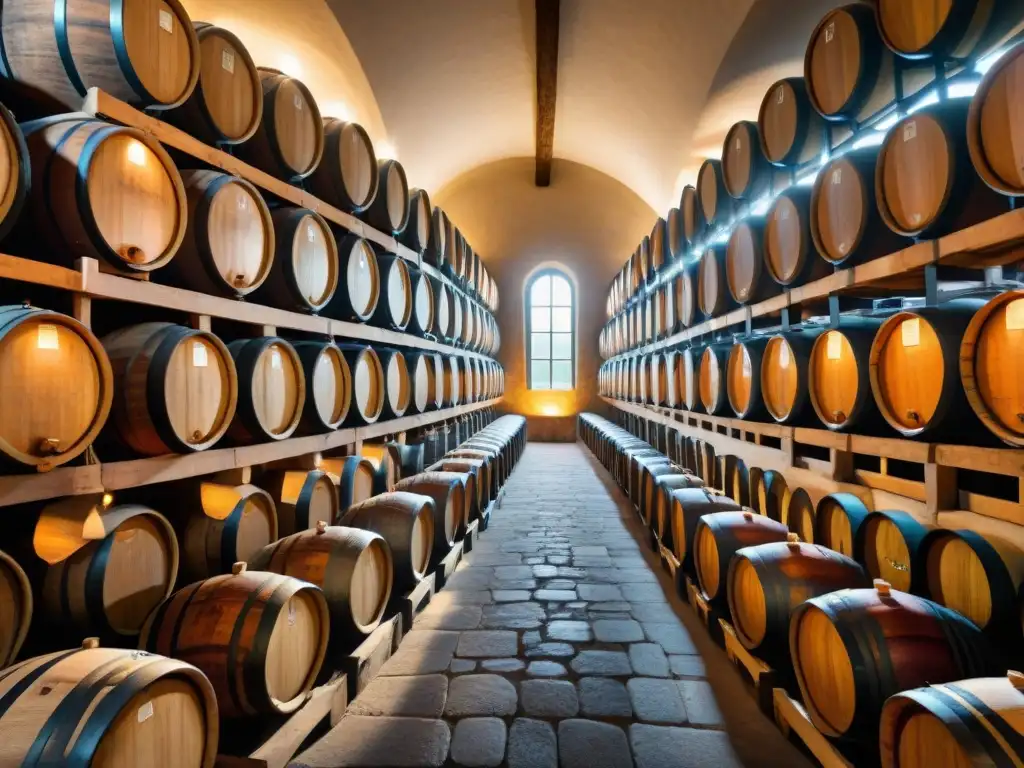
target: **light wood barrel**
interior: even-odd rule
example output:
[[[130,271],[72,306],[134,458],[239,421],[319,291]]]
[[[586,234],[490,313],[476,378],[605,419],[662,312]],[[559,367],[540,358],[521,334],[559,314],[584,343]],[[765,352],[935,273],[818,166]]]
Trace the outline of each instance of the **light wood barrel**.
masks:
[[[13,114],[4,106],[0,104],[0,239],[6,236],[18,221],[28,195],[32,176],[29,153],[22,130],[17,123]]]
[[[239,380],[247,384],[239,387],[238,406],[229,430],[230,439],[241,444],[250,444],[268,439],[281,440],[291,436],[295,431],[303,414],[306,392],[306,383],[302,363],[293,347],[285,340],[275,337],[259,337],[254,339],[238,340],[230,343],[228,347],[234,360]]]
[[[33,170],[30,198],[34,226],[55,251],[50,258],[67,263],[84,256],[99,259],[120,270],[130,272],[147,272],[160,268],[173,258],[185,236],[188,218],[185,189],[174,163],[158,141],[137,129],[114,125],[73,113],[22,124]]]
[[[773,470],[763,470],[751,483],[751,495],[756,497],[756,501],[751,504],[763,515],[784,525],[789,526],[788,515],[790,500],[790,492],[784,475],[780,472]]]
[[[817,254],[811,231],[811,205],[812,191],[805,187],[791,187],[778,195],[766,216],[763,239],[764,265],[767,272],[774,281],[783,286],[798,286],[826,276],[832,271],[832,265]]]
[[[1020,721],[1020,712],[1024,705],[1024,677],[1018,671],[1010,671],[1004,676],[964,680],[903,691],[889,698],[882,709],[879,740],[882,768],[917,765],[941,768],[969,768],[976,765],[1013,765],[1024,752],[1024,728]]]
[[[855,430],[859,433],[874,433],[882,423],[871,389],[869,360],[872,343],[882,322],[882,318],[866,317],[841,318],[838,327],[831,328],[817,337],[811,351],[808,385],[811,403],[820,421],[829,429],[835,431]]]
[[[730,347],[728,343],[710,345],[704,348],[700,362],[699,385],[700,400],[705,411],[709,414],[713,415],[723,413],[728,406],[727,387],[727,361]]]
[[[677,312],[681,325],[685,328],[693,326],[698,320],[697,314],[699,309],[698,290],[698,268],[693,265],[683,267],[676,279]]]
[[[453,335],[452,293],[445,283],[431,277],[435,298],[435,335],[444,340],[451,340]]]
[[[174,259],[163,269],[156,273],[159,279],[192,290],[235,298],[247,295],[261,286],[270,274],[275,258],[275,225],[269,209],[257,189],[246,180],[212,170],[184,170],[181,175],[188,202],[188,224],[184,239]]]
[[[373,489],[376,469],[372,462],[361,456],[348,456],[339,458],[323,458],[320,464],[321,470],[326,471],[338,487],[339,503],[342,518],[349,508],[366,500],[374,495]]]
[[[398,466],[397,457],[393,454],[390,443],[374,443],[364,442],[360,452],[361,457],[370,462],[374,469],[373,480],[373,494],[377,494],[392,491],[398,478]]]
[[[411,397],[410,406],[418,413],[423,413],[438,406],[437,395],[436,362],[434,354],[417,350],[411,350],[406,356],[409,372],[411,391]]]
[[[396,159],[377,159],[378,193],[371,204],[362,215],[371,225],[389,235],[397,235],[403,232],[409,219],[409,189],[404,168]]]
[[[292,343],[303,368],[306,387],[304,405],[298,431],[304,434],[317,434],[337,429],[345,420],[351,407],[353,387],[351,371],[347,361],[339,348],[331,342],[310,341]]]
[[[652,277],[659,272],[669,259],[669,250],[667,240],[667,233],[666,222],[664,218],[658,218],[655,223],[649,236],[650,248],[650,262],[649,277]]]
[[[762,399],[769,414],[776,422],[788,424],[801,423],[805,418],[809,403],[808,388],[808,374],[810,353],[815,339],[821,332],[822,328],[808,327],[801,330],[777,334],[771,337],[767,343],[762,357],[760,370]]]
[[[489,493],[492,498],[496,497],[508,474],[502,454],[497,449],[482,448],[458,448],[448,451],[443,458],[450,459],[466,459],[483,461],[485,468],[484,476],[489,479]]]
[[[660,474],[652,477],[654,486],[653,510],[651,514],[650,526],[662,545],[671,550],[673,549],[671,518],[672,510],[673,491],[690,488],[702,488],[704,484],[703,480],[684,469],[676,468],[672,473]]]
[[[739,304],[748,304],[760,302],[779,293],[781,289],[766,267],[765,242],[766,221],[761,219],[749,219],[738,224],[730,237],[725,254],[725,272],[728,289],[732,298]]]
[[[144,455],[157,455],[204,450],[217,443],[226,432],[234,417],[238,400],[238,380],[234,361],[228,348],[213,334],[167,323],[145,323],[118,330],[104,337],[102,343],[111,361],[116,396],[112,411],[111,429],[119,440],[134,451]],[[159,392],[163,396],[151,397],[150,392]]]
[[[771,168],[761,149],[760,131],[757,123],[749,121],[740,121],[732,126],[725,137],[721,160],[723,180],[726,190],[731,197],[742,200],[754,200],[768,191],[771,179]]]
[[[790,627],[790,650],[799,687],[811,721],[823,733],[830,736],[848,736],[871,746],[876,743],[882,706],[889,696],[926,683],[940,683],[989,674],[994,663],[980,630],[959,614],[922,598],[897,591],[882,581],[876,581],[876,589],[841,590],[810,599],[795,609]]]
[[[819,500],[816,508],[814,541],[842,554],[852,557],[856,555],[855,544],[860,529],[871,511],[860,498],[852,494],[840,492],[826,495]]]
[[[148,765],[153,768],[213,768],[217,758],[219,729],[218,705],[211,683],[200,670],[183,662],[130,649],[100,648],[95,638],[89,638],[80,649],[65,650],[25,660],[0,678],[0,727],[6,736],[0,744],[0,763],[7,765],[87,765],[99,768]]]
[[[472,467],[453,468],[442,460],[426,468],[427,473],[437,472],[457,475],[463,485],[467,508],[465,512],[465,523],[468,524],[481,517],[484,507],[481,506],[478,488],[480,484],[477,478],[476,473],[472,471]]]
[[[727,576],[730,563],[734,555],[743,548],[775,542],[786,542],[788,531],[785,525],[753,512],[731,511],[704,515],[697,521],[693,539],[693,566],[702,595],[710,604],[722,607],[727,606]]]
[[[740,511],[740,505],[728,497],[716,495],[703,488],[688,488],[672,492],[671,523],[673,550],[683,569],[690,574],[694,574],[694,544],[698,522],[704,515],[729,511]]]
[[[483,459],[476,458],[445,456],[432,466],[438,471],[447,471],[461,473],[467,473],[473,476],[475,480],[476,502],[476,508],[481,514],[490,503],[492,499],[491,465]]]
[[[681,194],[679,209],[682,213],[683,221],[682,236],[687,246],[692,247],[703,233],[706,226],[703,210],[696,187],[690,185],[685,185]]]
[[[769,337],[757,336],[752,338],[736,341],[729,351],[726,367],[726,390],[729,404],[736,416],[741,419],[762,420],[767,414],[762,397],[760,373],[764,351]]]
[[[782,167],[800,166],[820,156],[826,140],[825,122],[812,105],[808,96],[806,82],[803,77],[791,77],[776,82],[767,90],[759,109],[758,123],[760,143],[764,156],[771,164]]]
[[[323,119],[324,149],[323,158],[309,178],[310,187],[316,195],[330,204],[350,213],[360,213],[366,210],[375,198],[378,189],[377,160],[371,140],[363,127],[356,123],[329,117]]]
[[[729,292],[726,261],[726,248],[719,246],[708,246],[700,257],[697,287],[698,304],[703,315],[708,319],[722,315],[734,308],[736,304]]]
[[[405,478],[395,485],[395,490],[428,496],[434,500],[434,526],[433,555],[442,557],[447,554],[456,539],[461,537],[468,522],[468,513],[470,501],[467,497],[464,484],[456,473],[442,472],[425,472],[409,478]]]
[[[462,367],[460,358],[454,355],[445,355],[443,359],[443,406],[448,407],[456,406],[463,402],[464,394],[462,387]]]
[[[289,182],[301,180],[312,174],[319,164],[324,153],[324,125],[316,102],[308,88],[298,80],[274,69],[259,67],[263,96],[263,117],[258,128],[248,140],[237,147],[238,155],[246,162],[276,177]]]
[[[325,471],[318,470],[272,470],[260,475],[259,484],[272,498],[277,511],[278,533],[282,537],[303,531],[315,529],[319,523],[335,526],[339,517],[340,505],[337,487]]]
[[[684,235],[684,214],[680,208],[671,208],[666,216],[666,239],[668,260],[674,261],[682,257],[687,249],[688,243]]]
[[[269,277],[255,294],[256,301],[282,309],[304,312],[318,313],[328,305],[340,286],[339,248],[332,231],[326,220],[313,211],[301,208],[286,207],[275,210],[272,215],[275,233],[276,251]],[[346,284],[346,288],[352,292],[354,286]]]
[[[808,599],[839,590],[868,588],[871,583],[862,567],[852,559],[821,546],[800,543],[797,534],[790,534],[786,543],[767,543],[738,550],[728,566],[727,587],[729,609],[737,636],[743,645],[776,668],[787,669],[791,666],[789,639],[790,620],[794,609]]]
[[[392,555],[394,591],[403,593],[415,587],[426,574],[430,564],[435,539],[434,526],[435,505],[432,497],[418,493],[402,492],[390,492],[375,496],[365,501],[350,507],[341,520],[342,525],[374,532],[385,539]]]
[[[409,368],[404,354],[397,349],[385,347],[376,347],[375,350],[379,358],[383,373],[384,394],[382,416],[387,419],[398,418],[404,415],[411,405],[413,393]]]
[[[894,588],[923,595],[927,587],[927,568],[923,543],[931,527],[923,524],[908,513],[897,510],[871,512],[864,520],[854,541],[854,557],[862,563],[870,576],[882,579],[891,584]]]
[[[42,102],[49,111],[80,108],[89,88],[99,88],[117,98],[137,106],[164,109],[183,103],[195,88],[200,72],[200,45],[189,17],[178,0],[147,0],[113,6],[101,0],[71,0],[56,7],[44,0],[25,0],[5,9],[2,31],[3,75],[33,99]]]
[[[330,622],[327,602],[319,586],[292,577],[246,569],[244,562],[235,564],[232,575],[219,576],[187,586],[170,597],[150,617],[141,633],[140,646],[151,652],[167,654],[198,667],[212,682],[222,718],[293,712],[303,704],[316,679],[327,652]]]
[[[357,344],[339,344],[351,372],[353,385],[353,398],[352,403],[355,407],[350,409],[345,423],[351,425],[375,423],[379,418],[385,406],[386,392],[385,372],[381,360],[373,348]]]
[[[0,670],[12,663],[17,656],[27,634],[33,615],[33,595],[31,583],[21,566],[10,556],[0,550]]]
[[[373,249],[367,241],[354,235],[348,235],[339,240],[337,246],[339,265],[340,285],[325,313],[334,319],[364,323],[372,318],[381,300],[381,277],[377,257]]]
[[[64,464],[84,452],[100,432],[110,413],[115,390],[113,373],[106,351],[89,329],[71,317],[52,311],[22,306],[0,306],[0,378],[4,383],[3,409],[6,416],[0,420],[0,455],[4,462],[46,469]]]
[[[1024,118],[1016,107],[1020,103],[1024,73],[1024,42],[1018,42],[994,63],[983,79],[971,103],[967,128],[967,140],[970,157],[977,173],[988,186],[1004,195],[1017,196],[1024,195],[1024,174],[1019,147],[1024,131]]]
[[[409,191],[408,206],[408,218],[407,223],[399,238],[402,243],[417,253],[423,253],[428,247],[431,234],[433,208],[428,193],[422,189],[413,188]]]
[[[381,295],[370,322],[377,326],[399,331],[406,330],[412,317],[414,308],[413,284],[408,263],[405,259],[397,255],[385,253],[377,257],[378,268],[380,273]]]
[[[407,332],[421,337],[433,332],[435,327],[435,294],[430,279],[426,273],[412,266],[409,268],[412,285],[412,310]]]
[[[451,322],[449,340],[453,345],[460,346],[462,341],[464,321],[463,298],[461,292],[454,288],[449,291],[450,301],[450,312]]]
[[[322,590],[330,616],[330,651],[333,656],[347,652],[363,638],[379,626],[392,592],[394,566],[390,547],[381,535],[356,527],[328,526],[322,522],[315,527],[281,539],[265,548],[252,559],[251,566],[254,570],[277,573],[314,584]]]
[[[688,410],[698,411],[703,407],[700,400],[699,383],[700,362],[703,352],[703,346],[691,346],[682,350],[682,372],[680,386],[683,406]]]
[[[944,0],[938,3],[917,2],[902,2],[898,0],[880,0],[877,7],[878,29],[887,46],[903,58],[918,59],[935,57],[963,59],[969,56],[981,40],[998,4],[989,0]]]
[[[252,58],[240,39],[227,29],[203,22],[193,22],[199,48],[199,77],[194,89],[185,102],[162,117],[209,145],[233,145],[246,141],[257,129],[263,116],[263,90],[258,70]]]
[[[723,169],[720,160],[709,159],[704,161],[699,170],[696,188],[698,193],[699,207],[703,218],[710,227],[718,226],[727,222],[733,213],[734,204],[725,185]]]
[[[424,255],[428,262],[434,266],[440,268],[444,267],[447,250],[447,216],[440,207],[435,206],[432,211],[430,229],[427,248]]]
[[[817,515],[816,506],[807,490],[797,486],[789,491],[786,519],[790,530],[799,536],[800,540],[810,544],[816,542],[816,521]]]

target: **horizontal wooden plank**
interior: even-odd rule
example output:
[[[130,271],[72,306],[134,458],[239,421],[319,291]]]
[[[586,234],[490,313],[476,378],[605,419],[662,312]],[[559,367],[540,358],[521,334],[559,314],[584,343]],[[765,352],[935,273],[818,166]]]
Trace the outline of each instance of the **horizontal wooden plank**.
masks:
[[[78,495],[103,492],[100,464],[78,467],[60,467],[45,473],[24,474],[0,476],[0,506],[9,506],[63,496]]]
[[[78,271],[39,261],[32,260],[5,254],[0,254],[0,279],[8,279],[37,284],[73,291],[80,291],[82,287],[82,277]]]

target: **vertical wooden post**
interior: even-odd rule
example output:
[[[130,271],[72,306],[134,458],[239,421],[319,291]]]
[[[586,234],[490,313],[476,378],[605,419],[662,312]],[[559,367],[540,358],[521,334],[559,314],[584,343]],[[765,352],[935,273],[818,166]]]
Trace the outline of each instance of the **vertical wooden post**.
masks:
[[[933,523],[937,520],[937,516],[939,512],[957,509],[959,505],[957,477],[957,468],[932,463],[924,464],[925,474],[926,510]]]

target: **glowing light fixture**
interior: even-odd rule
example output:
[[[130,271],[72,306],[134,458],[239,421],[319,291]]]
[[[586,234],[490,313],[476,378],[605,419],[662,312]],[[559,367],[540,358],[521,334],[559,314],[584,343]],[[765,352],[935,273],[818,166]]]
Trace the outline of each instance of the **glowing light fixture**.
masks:
[[[113,497],[110,493],[105,493],[102,498],[102,507],[109,507],[113,502]]]

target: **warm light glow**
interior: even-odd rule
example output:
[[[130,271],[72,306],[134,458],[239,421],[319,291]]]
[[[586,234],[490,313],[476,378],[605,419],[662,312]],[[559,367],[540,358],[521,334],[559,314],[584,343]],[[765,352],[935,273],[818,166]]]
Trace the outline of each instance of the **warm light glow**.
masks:
[[[108,493],[103,495],[102,500],[102,507],[109,507],[113,502],[113,496]]]
[[[354,118],[353,112],[347,104],[341,101],[330,101],[320,106],[321,113],[326,117],[333,117],[346,122],[352,122]]]
[[[375,152],[378,159],[390,159],[397,160],[398,156],[397,147],[390,141],[386,139],[375,143]]]
[[[542,415],[549,416],[557,416],[561,415],[558,406],[552,403],[548,403],[541,407],[541,411]]]
[[[59,350],[59,341],[57,327],[51,324],[42,324],[38,327],[37,340],[37,348],[41,350]]]
[[[277,68],[289,76],[297,79],[301,79],[303,74],[303,68],[299,60],[296,56],[289,54],[282,54],[279,59],[279,65]]]
[[[148,152],[146,147],[140,142],[134,141],[129,144],[127,155],[129,162],[141,167],[146,166]]]

